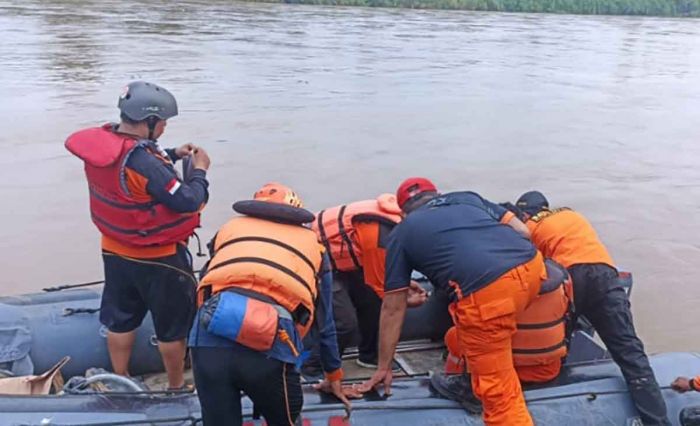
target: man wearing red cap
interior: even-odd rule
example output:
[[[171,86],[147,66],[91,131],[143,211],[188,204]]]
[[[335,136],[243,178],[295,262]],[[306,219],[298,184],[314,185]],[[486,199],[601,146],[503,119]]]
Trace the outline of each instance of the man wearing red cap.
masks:
[[[408,291],[412,270],[422,272],[437,288],[449,293],[452,301],[450,308],[457,329],[460,352],[466,356],[471,375],[471,385],[460,376],[452,376],[453,387],[461,386],[465,399],[460,401],[470,411],[479,412],[479,401],[469,400],[469,385],[483,405],[483,419],[486,425],[533,425],[532,420],[527,410],[518,378],[513,366],[511,339],[516,330],[516,317],[537,294],[546,273],[542,257],[529,240],[527,227],[510,212],[472,192],[458,192],[440,195],[432,182],[424,178],[410,178],[402,183],[397,192],[397,200],[406,217],[393,231],[387,249],[385,292],[380,321],[379,366],[372,379],[362,387],[366,389],[384,382],[385,392],[389,393],[392,380],[390,365],[400,334],[406,308]]]

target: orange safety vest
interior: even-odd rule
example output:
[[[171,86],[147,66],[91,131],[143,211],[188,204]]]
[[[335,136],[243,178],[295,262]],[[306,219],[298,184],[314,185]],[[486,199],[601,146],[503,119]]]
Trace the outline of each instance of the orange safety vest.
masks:
[[[604,263],[614,268],[613,261],[607,250],[598,237],[597,233],[591,225],[581,214],[566,207],[542,211],[528,219],[526,223],[530,231],[532,242],[544,256],[552,259],[567,268],[576,264],[595,263]]]
[[[566,329],[566,322],[573,297],[571,281],[567,276],[566,281],[548,293],[538,295],[525,310],[517,317],[517,330],[512,339],[513,361],[516,366],[532,366],[548,364],[567,355]]]
[[[313,321],[316,300],[318,295],[317,280],[322,260],[322,249],[319,245],[315,233],[304,226],[280,223],[258,218],[245,216],[232,219],[218,231],[214,244],[214,254],[198,287],[198,303],[201,305],[207,297],[227,289],[234,288],[252,292],[270,299],[291,313],[302,336],[306,334]]]
[[[513,362],[516,367],[533,366],[550,364],[566,356],[567,352],[566,341],[566,321],[572,298],[571,280],[567,277],[566,281],[546,294],[540,295],[531,302],[530,306],[517,317],[517,330],[512,339]],[[464,359],[460,354],[456,326],[449,329],[444,338],[448,353],[444,368],[446,374],[457,374],[464,371]]]
[[[357,220],[364,220],[383,221],[393,225],[401,221],[401,210],[397,204],[395,196],[391,194],[382,194],[377,199],[360,201],[327,209],[320,211],[312,225],[312,229],[318,234],[318,238],[325,247],[329,255],[333,269],[337,271],[352,271],[362,268],[362,247],[358,242],[353,223]]]
[[[444,370],[445,374],[462,374],[465,370],[465,363],[464,358],[459,354],[461,353],[458,339],[456,325],[449,328],[444,337],[444,341],[447,351],[447,355],[445,359]]]

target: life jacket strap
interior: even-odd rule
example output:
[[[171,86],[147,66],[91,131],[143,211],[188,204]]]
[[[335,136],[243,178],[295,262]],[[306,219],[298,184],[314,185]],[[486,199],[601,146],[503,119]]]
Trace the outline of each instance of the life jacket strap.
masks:
[[[311,296],[311,299],[315,302],[316,298],[309,284],[300,276],[295,272],[280,264],[270,260],[258,257],[239,257],[228,259],[209,268],[207,274],[211,273],[212,271],[228,265],[239,263],[256,263],[265,265],[276,269],[288,275],[304,286],[308,291]]]
[[[337,270],[337,266],[335,260],[331,254],[331,248],[329,240],[328,240],[325,228],[323,224],[323,218],[326,210],[323,210],[318,213],[317,217],[317,221],[319,232],[321,239],[321,241],[327,253],[331,263],[332,270]]]
[[[345,228],[343,220],[345,212],[347,205],[343,205],[339,210],[338,216],[337,218],[338,222],[339,232],[343,240],[346,244],[353,263],[357,269],[361,269],[361,265],[355,252],[353,244]]]
[[[522,355],[535,355],[548,353],[553,352],[561,348],[566,346],[567,343],[566,338],[560,342],[554,345],[548,347],[532,349],[527,349],[513,348],[512,350],[513,354]]]
[[[281,247],[293,253],[300,258],[306,263],[316,276],[318,272],[309,258],[303,253],[294,247],[281,241],[266,237],[252,236],[246,236],[232,239],[224,242],[218,247],[212,257],[225,247],[238,243],[255,241],[256,242],[263,242]]]

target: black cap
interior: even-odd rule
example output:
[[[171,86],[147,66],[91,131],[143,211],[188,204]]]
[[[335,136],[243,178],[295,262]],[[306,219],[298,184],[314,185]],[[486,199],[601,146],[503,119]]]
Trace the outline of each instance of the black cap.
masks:
[[[533,215],[538,213],[545,208],[549,207],[548,201],[542,193],[538,191],[529,191],[520,196],[516,202],[516,206],[526,213]]]

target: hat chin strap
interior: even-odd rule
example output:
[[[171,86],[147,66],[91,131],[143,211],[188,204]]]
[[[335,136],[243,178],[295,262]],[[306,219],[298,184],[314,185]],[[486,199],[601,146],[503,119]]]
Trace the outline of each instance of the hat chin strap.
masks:
[[[149,116],[146,120],[149,132],[148,137],[149,140],[151,140],[155,141],[154,137],[155,128],[159,120],[159,118],[155,116]]]

